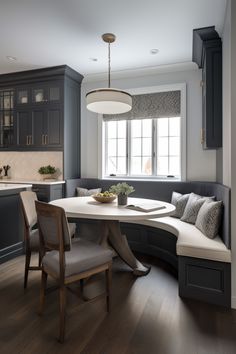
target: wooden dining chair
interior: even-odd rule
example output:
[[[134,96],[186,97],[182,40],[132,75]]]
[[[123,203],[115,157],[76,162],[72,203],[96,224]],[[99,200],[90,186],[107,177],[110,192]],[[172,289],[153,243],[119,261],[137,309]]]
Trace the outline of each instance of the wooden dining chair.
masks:
[[[48,274],[58,282],[60,297],[60,322],[59,341],[63,343],[65,334],[65,318],[66,296],[66,287],[70,284],[76,282],[80,282],[84,279],[98,273],[105,272],[106,276],[106,291],[102,294],[88,301],[89,302],[93,301],[105,296],[107,304],[107,311],[110,311],[111,273],[113,251],[104,248],[99,245],[82,239],[78,239],[72,243],[69,234],[68,224],[64,209],[48,204],[36,201],[36,208],[38,219],[42,259],[42,274],[40,296],[40,308],[39,313],[42,314],[45,300],[45,293]]]
[[[31,191],[20,191],[20,196],[22,207],[23,216],[24,224],[24,232],[25,254],[25,261],[24,284],[24,288],[27,288],[29,270],[35,271],[36,270],[41,270],[41,259],[40,250],[39,235],[39,231],[37,227],[37,216],[36,212],[35,203],[38,199],[36,193]],[[31,252],[37,252],[39,255],[38,266],[30,266],[31,256]],[[70,222],[69,227],[70,237],[74,236],[76,229],[76,224]]]

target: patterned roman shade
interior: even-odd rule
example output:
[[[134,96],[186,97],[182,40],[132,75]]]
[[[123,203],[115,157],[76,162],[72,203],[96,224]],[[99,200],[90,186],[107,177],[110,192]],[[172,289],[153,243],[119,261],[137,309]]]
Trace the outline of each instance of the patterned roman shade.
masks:
[[[133,106],[132,110],[126,113],[114,115],[103,115],[103,121],[118,120],[127,120],[149,118],[159,118],[176,117],[180,116],[180,99],[181,91],[178,90],[176,91],[160,92],[156,93],[136,95],[132,95],[133,102]]]

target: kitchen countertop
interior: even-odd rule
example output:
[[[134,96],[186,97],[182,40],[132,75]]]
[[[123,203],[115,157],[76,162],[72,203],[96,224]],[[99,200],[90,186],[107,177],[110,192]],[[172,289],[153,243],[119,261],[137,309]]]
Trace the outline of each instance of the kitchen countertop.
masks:
[[[0,186],[0,193],[1,191],[5,191],[17,189],[31,188],[32,186],[32,184],[17,184],[9,183],[11,184],[7,183],[1,183]]]
[[[66,181],[60,180],[52,181],[32,180],[10,179],[0,179],[0,183],[11,184],[30,184],[47,185],[64,184],[65,182]]]

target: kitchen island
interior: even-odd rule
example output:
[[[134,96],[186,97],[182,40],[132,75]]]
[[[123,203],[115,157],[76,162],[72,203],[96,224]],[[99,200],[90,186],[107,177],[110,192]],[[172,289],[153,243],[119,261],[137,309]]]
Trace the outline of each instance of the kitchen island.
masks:
[[[16,184],[0,183],[0,224],[1,228],[0,235],[0,264],[18,255],[22,254],[23,250],[23,220],[21,210],[20,199],[19,192],[26,190],[30,190],[32,186],[31,184]]]

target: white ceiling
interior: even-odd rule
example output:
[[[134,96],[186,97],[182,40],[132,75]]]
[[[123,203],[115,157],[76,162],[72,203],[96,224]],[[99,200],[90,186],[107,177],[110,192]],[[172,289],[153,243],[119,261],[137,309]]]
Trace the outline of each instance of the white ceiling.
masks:
[[[192,61],[192,32],[193,28],[215,25],[218,32],[222,33],[225,10],[227,0],[0,0],[0,73],[10,72],[57,65],[66,64],[84,75],[105,72],[107,68],[107,47],[101,39],[101,33],[112,32],[116,34],[117,40],[112,46],[112,70],[116,71]],[[159,48],[159,53],[155,55],[150,55],[150,49]],[[12,56],[17,57],[17,61],[9,62],[5,56]],[[89,59],[94,57],[98,59],[96,63]]]

